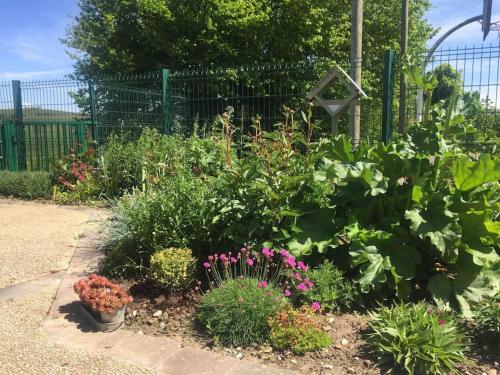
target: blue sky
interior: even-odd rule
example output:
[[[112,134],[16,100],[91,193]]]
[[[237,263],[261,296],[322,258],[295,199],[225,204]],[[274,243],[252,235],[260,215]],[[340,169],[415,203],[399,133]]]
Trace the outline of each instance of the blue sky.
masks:
[[[72,60],[65,54],[65,46],[59,42],[59,38],[64,37],[66,28],[70,21],[70,15],[76,15],[78,10],[77,0],[0,0],[0,80],[23,79],[38,79],[50,77],[60,77],[71,72]],[[433,25],[448,28],[473,15],[481,13],[483,0],[432,0],[433,9],[426,15]],[[481,44],[482,40],[480,25],[476,23],[460,31],[449,40],[445,46]],[[500,0],[494,0],[493,20],[500,20]],[[498,35],[495,31],[491,33],[486,42],[491,43],[499,43]]]

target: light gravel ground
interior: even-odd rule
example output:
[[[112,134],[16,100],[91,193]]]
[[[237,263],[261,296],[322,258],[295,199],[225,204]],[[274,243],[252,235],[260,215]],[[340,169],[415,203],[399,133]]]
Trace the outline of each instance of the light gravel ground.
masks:
[[[91,356],[84,352],[57,344],[48,338],[41,327],[58,286],[52,286],[18,299],[0,303],[0,375],[7,375],[87,375],[91,374],[100,375],[154,374],[153,372],[115,361],[105,356]]]
[[[14,200],[0,199],[0,288],[13,284],[38,278],[49,273],[65,269],[68,265],[79,235],[82,231],[86,222],[98,212],[94,209],[77,207],[59,206],[51,204],[36,202],[26,202]]]

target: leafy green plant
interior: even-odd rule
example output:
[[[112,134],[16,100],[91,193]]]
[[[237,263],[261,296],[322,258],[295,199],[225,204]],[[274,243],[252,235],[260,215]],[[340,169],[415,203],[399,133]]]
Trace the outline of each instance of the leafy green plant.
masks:
[[[169,248],[157,252],[152,255],[150,261],[149,277],[156,283],[162,287],[166,288],[173,291],[184,290],[190,287],[196,275],[196,258],[193,257],[191,249],[185,248]]]
[[[175,177],[167,178],[161,183],[161,189],[127,195],[112,206],[113,218],[106,225],[108,251],[102,265],[104,273],[111,275],[118,275],[142,272],[147,269],[151,255],[155,252],[168,247],[187,247],[193,250],[194,254],[198,255],[205,251],[208,242],[206,228],[210,219],[203,214],[209,209],[211,194],[208,184],[188,173],[177,173]]]
[[[474,318],[474,322],[479,332],[479,333],[491,336],[492,341],[496,341],[500,340],[500,295],[497,295],[496,297],[488,299],[479,308],[475,313]]]
[[[329,261],[325,261],[318,268],[308,271],[307,275],[314,285],[306,294],[306,298],[311,302],[317,302],[321,304],[322,308],[331,310],[350,309],[359,301],[359,294],[355,286],[351,281],[346,279],[341,271]]]
[[[455,364],[465,360],[464,352],[467,348],[467,339],[458,328],[453,316],[438,309],[431,307],[424,303],[417,304],[401,304],[391,307],[381,307],[378,311],[371,313],[369,323],[370,331],[366,338],[367,344],[383,365],[411,374],[447,374],[455,371]]]
[[[303,354],[307,352],[325,348],[331,345],[332,341],[329,335],[321,329],[312,309],[308,308],[295,309],[287,307],[274,316],[269,319],[270,330],[271,328],[270,341],[275,348],[282,350],[290,350],[296,354]]]
[[[7,171],[0,171],[0,194],[6,196],[11,196],[28,199],[45,198],[51,198],[51,176],[48,172],[26,171],[19,172]]]
[[[250,278],[230,279],[211,290],[202,297],[198,309],[198,319],[207,328],[208,332],[224,345],[241,346],[247,346],[254,343],[265,343],[269,338],[270,330],[268,324],[268,319],[276,314],[288,302],[281,291],[270,286],[263,288],[258,286],[258,279]]]
[[[53,200],[64,203],[89,203],[98,197],[100,190],[96,180],[97,173],[95,167],[95,151],[91,146],[84,153],[77,153],[72,151],[56,162],[52,167],[52,174],[54,183]]]

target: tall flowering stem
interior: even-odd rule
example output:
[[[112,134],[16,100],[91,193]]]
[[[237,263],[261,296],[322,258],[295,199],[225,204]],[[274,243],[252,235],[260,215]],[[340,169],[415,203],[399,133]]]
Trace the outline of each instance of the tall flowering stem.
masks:
[[[309,267],[301,261],[296,261],[296,259],[284,249],[276,249],[264,248],[258,252],[253,252],[245,248],[243,248],[235,254],[231,253],[214,254],[209,256],[203,264],[211,287],[217,287],[223,284],[227,280],[242,278],[252,278],[258,280],[258,287],[266,288],[270,286],[283,290],[284,295],[289,298],[294,302],[300,300],[303,294],[315,286],[309,279],[307,275]],[[314,304],[315,310],[319,310],[319,304]]]

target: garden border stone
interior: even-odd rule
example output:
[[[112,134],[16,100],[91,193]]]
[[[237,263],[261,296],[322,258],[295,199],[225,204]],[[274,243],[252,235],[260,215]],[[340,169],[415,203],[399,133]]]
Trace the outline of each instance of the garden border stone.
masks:
[[[145,368],[152,369],[162,374],[186,374],[209,375],[232,374],[244,375],[249,374],[290,375],[296,373],[289,370],[262,365],[255,362],[228,357],[217,353],[186,346],[180,341],[165,337],[149,336],[121,329],[111,332],[100,332],[93,327],[81,312],[78,296],[73,292],[73,283],[82,277],[86,277],[97,269],[99,260],[102,256],[102,252],[99,248],[102,238],[98,231],[98,223],[90,222],[86,227],[77,245],[69,266],[60,284],[58,291],[45,320],[43,327],[51,339],[67,346],[83,349],[92,354],[105,355],[121,361]]]

